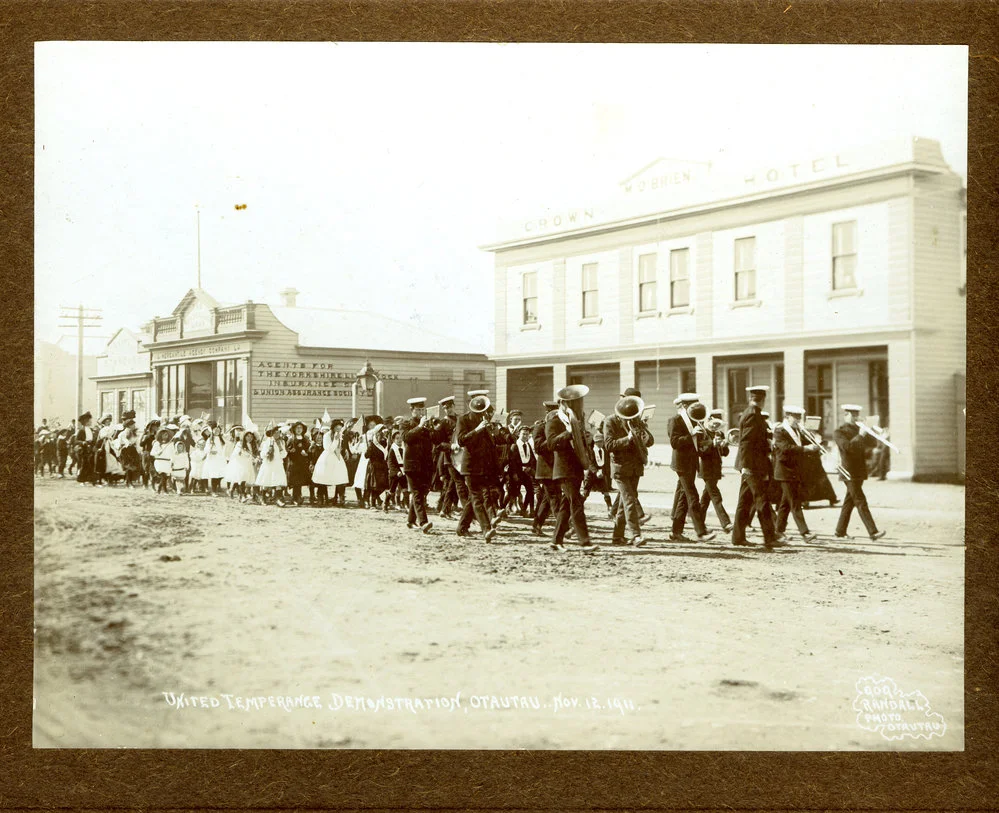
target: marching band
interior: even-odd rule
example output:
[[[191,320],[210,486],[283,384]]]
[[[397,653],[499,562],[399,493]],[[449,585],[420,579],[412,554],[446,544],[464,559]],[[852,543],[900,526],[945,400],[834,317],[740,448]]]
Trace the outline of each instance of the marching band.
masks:
[[[159,494],[200,494],[281,507],[306,504],[317,507],[346,506],[347,489],[352,487],[358,508],[406,511],[408,528],[433,533],[432,513],[457,521],[456,537],[470,537],[474,519],[485,542],[496,541],[511,513],[530,518],[532,533],[548,539],[551,550],[563,551],[569,538],[582,553],[596,553],[584,506],[590,492],[601,492],[613,523],[611,545],[646,546],[643,527],[649,520],[638,493],[655,439],[650,426],[656,408],[645,404],[638,389],[626,388],[609,417],[593,409],[588,418],[582,408],[589,387],[577,383],[560,389],[553,400],[543,401],[544,417],[527,426],[521,411],[497,412],[486,390],[468,391],[465,411],[458,416],[452,395],[429,408],[424,397],[409,398],[409,416],[332,419],[327,410],[311,427],[302,421],[268,424],[262,432],[246,415],[242,424],[223,428],[205,414],[196,420],[186,415],[165,420],[155,415],[139,433],[134,412],[125,412],[119,425],[106,414],[95,427],[89,411],[65,429],[44,424],[35,433],[35,473],[75,477],[81,485],[143,487]],[[709,506],[734,546],[752,547],[746,529],[758,518],[765,550],[787,546],[787,522],[792,518],[804,544],[816,541],[802,511],[812,499],[837,501],[822,462],[830,455],[801,406],[784,404],[782,421],[772,425],[764,408],[768,387],[747,386],[749,405],[727,433],[722,409],[707,410],[697,393],[681,393],[675,400],[676,414],[666,422],[676,479],[669,541],[690,541],[683,531],[689,518],[697,542],[716,539],[705,523]],[[846,489],[834,536],[844,540],[855,508],[871,540],[882,539],[863,490],[871,449],[895,449],[882,429],[859,421],[860,405],[843,404],[844,421],[833,433],[838,455],[837,472]],[[734,467],[741,479],[734,516],[730,517],[718,486],[732,445],[736,447]],[[438,504],[431,510],[427,497],[438,491]],[[550,518],[555,522],[551,537],[544,528]]]

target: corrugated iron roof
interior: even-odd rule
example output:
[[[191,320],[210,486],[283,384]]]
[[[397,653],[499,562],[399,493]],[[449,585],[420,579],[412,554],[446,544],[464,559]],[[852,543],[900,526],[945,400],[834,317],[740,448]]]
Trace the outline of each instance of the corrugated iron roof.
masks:
[[[472,354],[485,355],[485,348],[460,339],[443,335],[413,324],[365,311],[316,308],[268,306],[277,319],[299,335],[299,344],[303,346],[385,351]]]

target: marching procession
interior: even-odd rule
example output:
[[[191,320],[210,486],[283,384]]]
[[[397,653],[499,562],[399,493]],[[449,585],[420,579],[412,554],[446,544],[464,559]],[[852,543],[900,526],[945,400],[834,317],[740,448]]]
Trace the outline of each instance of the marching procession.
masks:
[[[613,526],[611,545],[646,546],[643,528],[651,517],[642,507],[638,489],[655,439],[650,427],[655,411],[634,387],[624,390],[611,415],[582,411],[589,387],[578,383],[559,390],[554,399],[543,402],[544,417],[527,426],[520,411],[495,410],[487,390],[468,390],[465,413],[457,415],[453,395],[428,408],[426,398],[409,398],[410,416],[333,419],[327,411],[310,426],[301,421],[268,424],[262,431],[247,415],[241,424],[224,427],[206,416],[153,417],[140,431],[133,412],[125,412],[119,425],[107,414],[95,425],[89,411],[67,428],[39,426],[35,440],[35,474],[62,477],[75,475],[80,485],[142,487],[159,494],[197,494],[229,498],[251,505],[345,507],[349,488],[356,506],[386,512],[405,511],[408,528],[433,533],[431,514],[457,522],[456,537],[470,537],[474,520],[487,543],[496,540],[512,513],[530,518],[533,535],[549,538],[550,549],[561,552],[570,537],[583,553],[596,553],[583,506],[591,493],[601,493]],[[767,550],[788,545],[787,522],[792,518],[804,544],[817,541],[801,510],[812,500],[839,502],[821,460],[829,454],[800,406],[783,405],[783,420],[773,425],[764,409],[768,386],[748,386],[749,406],[726,432],[723,410],[707,410],[696,393],[680,393],[666,427],[676,477],[669,542],[692,541],[683,534],[689,518],[697,542],[716,539],[705,523],[709,505],[734,546],[754,546],[746,532],[756,518]],[[833,536],[844,540],[855,508],[870,539],[882,538],[863,491],[871,451],[879,462],[893,446],[882,429],[859,421],[860,405],[842,404],[843,422],[834,432],[839,478],[847,488]],[[734,469],[742,478],[733,517],[725,508],[718,483],[734,446]],[[434,508],[427,505],[430,492],[440,495]]]

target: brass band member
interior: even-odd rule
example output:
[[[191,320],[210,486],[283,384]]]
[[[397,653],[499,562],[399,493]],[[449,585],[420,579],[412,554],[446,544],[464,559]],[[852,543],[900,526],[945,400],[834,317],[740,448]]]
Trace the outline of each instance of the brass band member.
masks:
[[[641,417],[644,406],[640,391],[634,388],[627,388],[616,406],[615,414],[606,418],[602,428],[605,451],[610,455],[611,475],[617,487],[619,497],[614,514],[613,545],[631,544],[639,548],[645,544],[639,523],[638,484],[644,473],[644,466],[648,459],[647,449],[654,444],[654,437]]]
[[[769,426],[761,411],[769,388],[763,384],[746,388],[751,401],[739,419],[740,434],[738,462],[741,473],[741,480],[732,541],[735,546],[752,546],[746,539],[746,530],[752,510],[759,516],[761,528],[764,536],[764,546],[768,549],[786,544],[777,540],[773,511],[768,498],[768,481],[771,462],[770,457]]]
[[[557,393],[558,408],[547,415],[545,422],[545,437],[547,446],[554,452],[552,476],[558,483],[563,495],[557,516],[554,539],[551,544],[554,550],[563,550],[563,541],[571,523],[577,540],[583,552],[594,553],[598,548],[591,543],[580,490],[586,477],[596,476],[596,467],[589,450],[589,445],[583,425],[582,400],[589,390],[585,385],[575,385],[564,388]]]
[[[464,466],[467,490],[469,497],[464,506],[456,532],[458,536],[466,536],[474,513],[488,543],[496,537],[496,531],[491,525],[487,511],[488,491],[496,463],[496,453],[487,415],[490,405],[488,397],[484,395],[475,395],[469,402],[469,411],[458,419],[455,437],[457,443],[465,452]]]
[[[687,413],[687,407],[699,402],[699,396],[694,393],[683,393],[674,401],[679,413],[668,421],[668,429],[672,453],[671,467],[678,477],[673,503],[671,541],[684,541],[683,530],[688,511],[693,523],[698,541],[709,541],[715,538],[715,533],[709,533],[705,525],[695,481],[698,468],[700,443],[705,434],[703,427],[693,421]]]
[[[457,422],[454,405],[455,396],[448,396],[437,401],[440,407],[441,439],[438,447],[442,458],[442,491],[439,504],[440,515],[448,519],[453,519],[452,512],[456,506],[463,507],[469,499],[463,477],[459,474],[453,463],[452,441]]]
[[[844,404],[842,408],[844,412],[844,422],[833,434],[840,452],[841,464],[851,478],[845,482],[847,491],[836,528],[835,534],[836,538],[845,538],[852,511],[855,506],[871,539],[876,540],[884,536],[886,532],[878,530],[868,505],[863,489],[863,483],[867,478],[866,451],[880,441],[870,433],[865,425],[858,425],[858,418],[861,407],[855,404]]]
[[[426,498],[429,491],[433,474],[433,452],[435,440],[433,432],[426,415],[426,399],[417,397],[407,401],[411,408],[411,419],[403,425],[403,439],[405,444],[404,461],[403,466],[410,495],[407,527],[412,528],[419,526],[424,533],[429,533],[433,527],[427,516]]]
[[[544,536],[543,527],[549,515],[557,516],[561,502],[561,489],[552,476],[552,467],[554,463],[554,453],[547,444],[545,432],[546,418],[536,421],[532,429],[531,437],[537,459],[535,473],[535,480],[537,492],[535,502],[535,513],[532,524],[532,532],[538,536]],[[546,412],[546,417],[558,408],[558,401],[551,400],[543,402]]]
[[[506,504],[515,508],[519,507],[521,516],[534,515],[534,473],[537,463],[536,455],[530,444],[531,429],[522,423],[518,427],[517,434],[510,446],[508,456],[508,491]],[[522,486],[525,496],[521,497]]]
[[[812,443],[803,442],[800,430],[800,422],[805,413],[801,407],[785,405],[783,409],[785,420],[774,428],[775,464],[775,478],[781,485],[782,497],[777,514],[776,530],[778,535],[783,536],[788,520],[789,513],[793,517],[798,529],[806,543],[813,542],[818,536],[809,531],[802,508],[804,484],[805,461],[807,457],[819,454],[819,447]]]
[[[715,409],[710,412],[706,427],[706,435],[700,453],[699,472],[705,486],[700,499],[701,516],[706,518],[706,513],[709,503],[714,506],[715,513],[725,533],[730,533],[732,529],[731,520],[724,506],[718,483],[722,476],[722,457],[729,456],[729,445],[722,430],[723,420],[723,410]]]

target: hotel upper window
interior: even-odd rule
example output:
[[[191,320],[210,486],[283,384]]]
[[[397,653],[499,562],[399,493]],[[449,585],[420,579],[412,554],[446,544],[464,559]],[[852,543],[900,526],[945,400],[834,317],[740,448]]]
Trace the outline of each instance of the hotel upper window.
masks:
[[[537,272],[524,273],[522,279],[523,319],[523,324],[536,324],[538,319],[537,276]]]
[[[748,237],[735,240],[735,301],[750,300],[756,299],[755,241],[755,237]]]
[[[688,307],[690,303],[689,294],[689,248],[670,251],[670,308]]]
[[[656,286],[657,282],[657,254],[644,254],[639,256],[639,312],[647,312],[656,310],[657,302]]]
[[[832,290],[856,289],[856,220],[833,224],[832,246]]]
[[[582,265],[582,318],[594,318],[599,315],[598,306],[598,266],[595,262]]]

